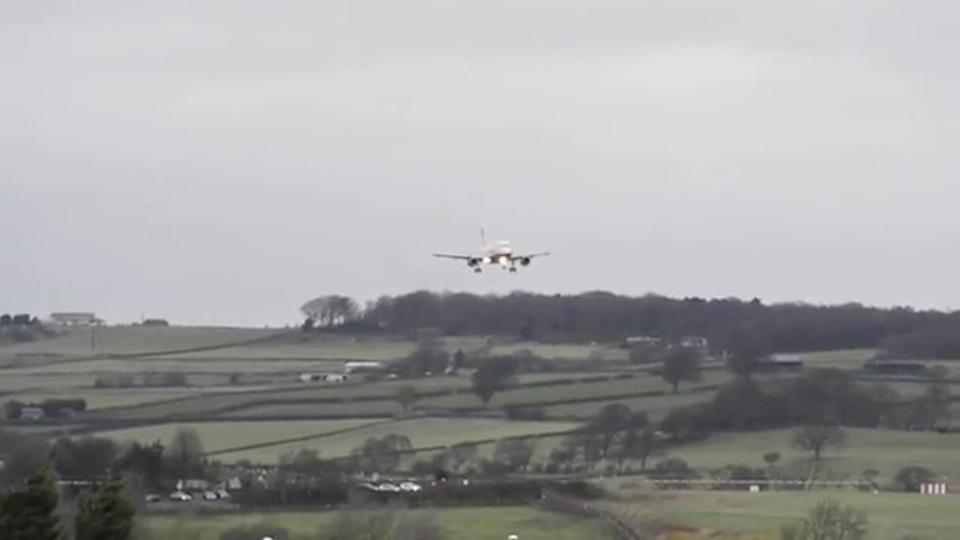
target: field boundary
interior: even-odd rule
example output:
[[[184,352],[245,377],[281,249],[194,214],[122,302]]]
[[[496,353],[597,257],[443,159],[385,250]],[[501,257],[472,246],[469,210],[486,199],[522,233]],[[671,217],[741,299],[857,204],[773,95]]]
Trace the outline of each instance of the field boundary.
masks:
[[[311,435],[292,437],[259,443],[207,452],[201,455],[204,457],[216,456],[221,454],[266,448],[273,446],[279,446],[292,443],[309,441],[352,432],[369,428],[409,421],[411,419],[391,419],[383,421],[367,423],[360,425]]]
[[[302,405],[307,404],[325,404],[366,403],[384,401],[395,401],[396,386],[393,393],[378,394],[363,396],[340,396],[326,397],[322,396],[287,399],[265,399],[224,406],[206,411],[204,415],[222,415],[258,406],[284,404]],[[597,383],[651,376],[644,374],[627,372],[615,374],[565,378],[508,385],[502,389],[505,391],[522,389]],[[138,410],[166,404],[191,402],[210,398],[231,395],[232,391],[191,396],[180,397],[140,404],[99,408],[90,413],[94,415],[105,416],[114,413],[134,413]],[[364,382],[356,382],[325,386],[286,386],[279,388],[264,388],[247,392],[246,395],[264,394],[271,397],[291,393],[313,390],[320,394],[345,388],[357,387],[371,384]],[[458,387],[424,391],[416,394],[419,399],[442,397],[474,393],[469,385]],[[394,383],[398,381],[385,381],[378,384]],[[96,416],[92,416],[91,420],[97,420]],[[415,385],[415,379],[410,384]]]
[[[61,357],[45,362],[33,364],[29,367],[43,367],[98,360],[118,360],[153,357],[158,356],[168,356],[243,347],[269,342],[293,335],[299,335],[301,331],[297,330],[281,330],[266,336],[232,342],[175,349],[129,353],[103,353],[99,354],[65,358]],[[0,370],[11,369],[16,369],[23,366],[0,365]]]

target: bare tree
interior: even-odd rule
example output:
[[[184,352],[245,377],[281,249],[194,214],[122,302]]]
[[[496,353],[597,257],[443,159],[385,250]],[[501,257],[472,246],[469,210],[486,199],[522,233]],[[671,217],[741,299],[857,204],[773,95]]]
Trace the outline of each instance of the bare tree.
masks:
[[[781,528],[781,540],[860,540],[866,538],[867,530],[867,517],[865,513],[852,507],[841,508],[837,501],[827,500],[819,503],[808,513],[807,517],[795,523],[786,525]]]
[[[533,455],[533,445],[522,439],[505,439],[498,442],[494,450],[493,457],[494,461],[503,464],[509,470],[513,472],[526,469]]]
[[[405,385],[398,388],[397,392],[394,399],[401,405],[404,413],[407,413],[414,403],[415,404],[420,398],[417,393],[416,388],[410,385]]]
[[[181,478],[186,478],[192,475],[196,475],[202,472],[203,465],[202,460],[204,449],[202,442],[198,433],[193,428],[181,428],[176,431],[164,453],[174,473]]]
[[[680,346],[672,348],[665,353],[662,358],[661,377],[672,386],[673,393],[678,393],[680,381],[695,381],[700,380],[701,374],[701,351],[692,347]]]
[[[504,388],[517,372],[518,364],[516,358],[504,357],[496,357],[485,360],[475,372],[472,377],[473,388],[478,397],[483,401],[484,405],[488,405],[493,395],[498,391]]]
[[[614,439],[623,431],[629,427],[633,416],[629,407],[620,403],[613,403],[605,406],[600,410],[597,416],[589,422],[588,429],[596,433],[600,441],[600,452],[602,457],[607,457]]]
[[[409,438],[403,435],[390,434],[380,438],[368,438],[361,447],[356,448],[352,452],[353,457],[358,461],[359,466],[365,470],[383,472],[395,469],[400,461],[400,453],[412,449],[412,444]]]
[[[448,452],[450,464],[454,470],[458,470],[466,464],[475,459],[478,451],[478,447],[475,443],[464,442],[453,445]]]
[[[301,306],[301,311],[307,319],[322,327],[332,327],[356,319],[360,313],[360,309],[356,301],[348,297],[339,295],[329,295],[316,298]]]
[[[808,451],[813,452],[813,458],[816,462],[820,461],[823,450],[828,447],[842,447],[845,443],[848,435],[846,431],[839,427],[834,425],[812,425],[799,428],[794,432],[793,439],[793,445],[798,448]]]

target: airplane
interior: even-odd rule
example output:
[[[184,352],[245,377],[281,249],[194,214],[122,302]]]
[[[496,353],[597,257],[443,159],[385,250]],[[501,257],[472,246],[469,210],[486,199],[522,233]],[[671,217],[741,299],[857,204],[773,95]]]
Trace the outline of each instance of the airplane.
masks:
[[[481,230],[481,249],[478,253],[470,254],[432,253],[436,257],[467,261],[467,265],[477,273],[481,273],[483,265],[496,265],[512,273],[517,272],[517,264],[524,266],[529,266],[534,258],[548,256],[551,252],[541,252],[525,254],[515,253],[509,241],[501,241],[493,245],[488,245],[485,238],[485,233]]]

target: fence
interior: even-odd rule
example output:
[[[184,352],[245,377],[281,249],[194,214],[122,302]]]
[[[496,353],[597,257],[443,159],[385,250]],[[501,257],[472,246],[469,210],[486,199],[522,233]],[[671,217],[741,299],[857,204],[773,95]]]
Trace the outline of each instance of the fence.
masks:
[[[948,491],[946,483],[925,483],[920,485],[920,493],[924,495],[946,495]]]

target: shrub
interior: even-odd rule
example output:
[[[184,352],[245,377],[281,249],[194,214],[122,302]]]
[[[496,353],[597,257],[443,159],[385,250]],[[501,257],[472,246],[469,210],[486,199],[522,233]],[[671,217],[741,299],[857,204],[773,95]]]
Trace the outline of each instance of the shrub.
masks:
[[[670,458],[657,464],[654,468],[652,475],[654,478],[667,479],[679,479],[696,478],[696,472],[690,468],[686,461],[678,458]]]
[[[810,511],[805,519],[781,527],[781,540],[829,540],[833,539],[854,540],[861,540],[866,538],[867,519],[866,514],[851,507],[841,508],[837,502],[828,500],[820,502]]]
[[[900,469],[894,477],[894,482],[900,489],[910,492],[919,492],[922,484],[932,482],[935,478],[935,474],[927,468],[920,466],[908,466]]]
[[[225,532],[220,535],[220,540],[263,540],[266,536],[275,540],[289,540],[291,537],[288,531],[284,528],[280,526],[263,523],[260,524],[236,527]]]

